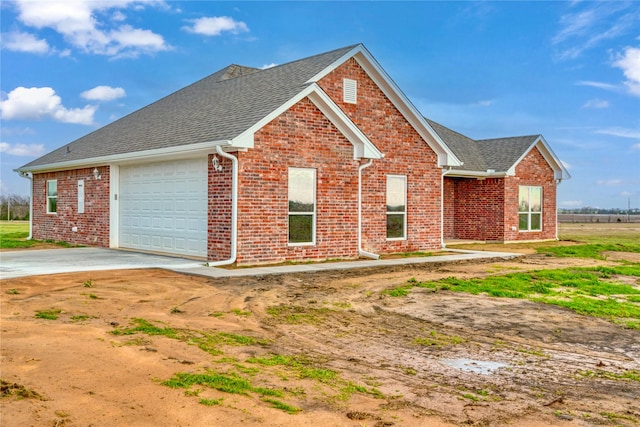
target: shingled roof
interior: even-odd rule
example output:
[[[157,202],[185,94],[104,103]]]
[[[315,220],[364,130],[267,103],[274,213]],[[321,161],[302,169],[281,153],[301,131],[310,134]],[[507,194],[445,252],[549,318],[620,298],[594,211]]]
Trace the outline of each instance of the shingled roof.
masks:
[[[485,172],[492,169],[497,173],[505,173],[511,169],[534,144],[540,140],[541,135],[535,135],[490,139],[475,140],[450,129],[430,119],[426,119],[434,130],[459,159],[464,162],[462,166],[454,167],[455,170],[474,172]]]
[[[308,80],[320,72],[358,45],[353,45],[264,70],[236,65],[228,66],[209,76],[55,150],[23,166],[18,170],[41,166],[151,150],[209,142],[230,140],[239,135],[311,84]]]

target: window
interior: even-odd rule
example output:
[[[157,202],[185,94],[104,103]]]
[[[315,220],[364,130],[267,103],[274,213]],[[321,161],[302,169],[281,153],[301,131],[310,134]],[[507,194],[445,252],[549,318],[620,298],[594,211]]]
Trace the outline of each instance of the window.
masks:
[[[541,231],[542,227],[542,187],[538,186],[519,186],[519,231]]]
[[[357,81],[355,80],[345,78],[343,81],[343,98],[344,102],[353,104],[357,103]]]
[[[47,213],[57,213],[57,180],[48,180],[46,184],[47,211]]]
[[[315,207],[316,173],[315,169],[289,168],[288,183],[289,237],[288,238],[289,244],[313,244],[315,241]]]
[[[387,180],[386,207],[387,213],[387,239],[404,239],[406,236],[406,176],[394,176],[388,175]]]

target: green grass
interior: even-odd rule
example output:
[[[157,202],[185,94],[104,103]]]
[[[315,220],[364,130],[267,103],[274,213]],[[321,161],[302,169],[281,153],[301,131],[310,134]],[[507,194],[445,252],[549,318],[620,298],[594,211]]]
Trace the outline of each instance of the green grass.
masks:
[[[605,244],[597,243],[595,244],[584,244],[572,246],[545,246],[536,248],[538,253],[546,253],[558,257],[571,257],[582,258],[607,259],[603,252],[623,252],[640,253],[640,244],[634,243],[623,244],[619,243]]]
[[[224,345],[238,346],[267,345],[269,341],[248,336],[221,332],[213,333],[201,331],[158,326],[144,319],[138,318],[134,318],[132,327],[119,328],[110,332],[114,335],[130,335],[140,333],[152,336],[163,336],[185,342],[190,345],[194,345],[206,352],[212,355],[218,355],[222,354],[220,347]]]
[[[37,318],[49,320],[57,320],[62,310],[58,309],[53,309],[49,310],[37,311],[35,315],[35,318]]]
[[[295,414],[301,411],[301,409],[297,407],[292,406],[272,398],[263,398],[262,400],[266,402],[271,404],[272,407],[282,410],[290,414]]]
[[[29,222],[5,221],[0,221],[0,248],[3,249],[25,248],[33,246],[35,242],[27,239],[29,232]]]
[[[275,388],[256,387],[247,379],[235,374],[224,374],[216,372],[212,370],[208,370],[203,373],[177,373],[171,378],[161,384],[173,388],[182,388],[189,389],[195,385],[207,387],[224,393],[245,395],[250,396],[254,394],[260,396],[263,401],[270,403],[272,407],[279,409],[291,414],[298,413],[301,409],[287,404],[279,400],[274,399],[273,397],[283,398],[285,391]],[[200,399],[199,403],[209,406],[221,405],[223,399]],[[187,393],[196,397],[200,391]]]
[[[627,370],[621,373],[614,373],[602,370],[598,370],[594,371],[590,370],[585,371],[580,371],[577,373],[578,377],[585,378],[599,378],[611,380],[616,380],[631,381],[640,382],[640,370]]]
[[[443,289],[474,294],[485,294],[491,296],[524,299],[564,307],[578,313],[607,319],[631,329],[640,329],[640,288],[618,281],[617,276],[632,277],[640,284],[640,268],[640,264],[621,265],[611,267],[602,266],[551,270],[544,270],[468,279],[461,279],[450,277],[438,281],[420,282],[411,279],[407,284],[395,289],[402,289],[402,295],[408,294],[413,287],[424,287],[438,290]],[[437,345],[437,341],[426,337],[423,345]],[[389,296],[396,294],[393,289],[388,292]]]
[[[440,349],[447,346],[452,346],[460,344],[466,342],[466,339],[463,338],[456,335],[448,335],[440,333],[436,331],[432,330],[428,337],[418,337],[413,340],[414,344],[425,346],[432,346]]]
[[[254,357],[247,359],[246,363],[253,363],[267,367],[281,367],[286,370],[279,375],[284,378],[292,376],[302,379],[311,379],[332,388],[338,392],[329,399],[345,401],[349,399],[352,394],[357,393],[370,395],[376,398],[384,398],[384,395],[374,387],[370,388],[348,381],[340,377],[339,373],[333,370],[315,366],[315,363],[310,359],[304,356],[296,356],[273,354],[269,356],[259,357]]]
[[[266,312],[276,320],[282,323],[293,324],[317,324],[324,320],[332,311],[328,308],[310,308],[298,306],[290,306],[283,305],[279,306],[274,306],[267,308]]]

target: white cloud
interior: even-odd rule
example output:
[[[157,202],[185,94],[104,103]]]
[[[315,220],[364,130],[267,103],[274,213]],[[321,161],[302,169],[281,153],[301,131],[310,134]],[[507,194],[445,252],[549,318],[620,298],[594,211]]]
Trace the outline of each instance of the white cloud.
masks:
[[[265,64],[261,67],[259,68],[263,70],[275,67],[276,66],[278,65],[274,63],[269,63],[271,64]]]
[[[45,152],[45,148],[43,144],[11,144],[4,142],[0,142],[0,153],[6,153],[11,155],[20,156],[28,156],[33,157],[41,155]]]
[[[596,98],[597,99],[592,99],[587,101],[583,106],[583,108],[587,108],[602,109],[607,108],[610,106],[609,102],[605,100],[601,100]]]
[[[3,48],[13,51],[30,53],[45,54],[49,52],[50,48],[46,40],[37,38],[33,34],[21,32],[2,33],[2,44]]]
[[[631,150],[635,151],[636,150],[640,150],[640,143],[637,143],[631,146]]]
[[[558,48],[557,58],[563,60],[577,58],[584,52],[598,45],[605,40],[611,40],[628,33],[636,31],[638,15],[635,9],[631,4],[622,2],[586,2],[578,4],[578,7],[560,18],[558,31],[551,39],[552,44]]]
[[[248,26],[243,21],[235,21],[232,17],[221,16],[219,17],[204,17],[187,21],[193,25],[189,26],[184,26],[183,29],[188,32],[210,36],[217,36],[224,32],[230,32],[233,34],[237,34],[243,32],[248,32],[249,30]]]
[[[103,101],[109,101],[124,97],[127,95],[124,89],[120,87],[113,88],[113,87],[101,85],[81,93],[81,97],[88,100]]]
[[[640,129],[631,129],[615,127],[610,128],[595,130],[595,133],[608,135],[626,138],[636,139],[640,139]]]
[[[590,81],[581,81],[575,84],[578,84],[576,85],[594,87],[606,90],[614,91],[618,91],[621,89],[617,86],[612,84],[600,82]]]
[[[37,120],[45,118],[50,118],[59,122],[90,125],[93,124],[93,116],[98,107],[90,105],[81,108],[66,109],[62,104],[60,96],[56,95],[54,90],[50,87],[32,88],[19,87],[9,92],[6,99],[0,101],[1,117],[5,120]]]
[[[115,56],[136,56],[142,53],[151,53],[169,49],[161,35],[156,34],[149,30],[135,29],[128,25],[123,25],[113,28],[110,24],[121,23],[126,17],[118,9],[148,5],[164,5],[164,1],[158,0],[53,0],[43,1],[17,0],[16,4],[19,12],[18,20],[25,25],[38,29],[50,28],[62,35],[69,44],[87,53]],[[114,13],[107,14],[111,9],[116,9]]]
[[[610,179],[608,180],[600,180],[596,181],[596,184],[600,186],[618,186],[623,184],[623,181],[619,179]]]
[[[623,54],[619,55],[618,60],[613,63],[613,66],[622,69],[626,80],[624,83],[630,93],[636,96],[640,96],[640,48],[626,47]]]

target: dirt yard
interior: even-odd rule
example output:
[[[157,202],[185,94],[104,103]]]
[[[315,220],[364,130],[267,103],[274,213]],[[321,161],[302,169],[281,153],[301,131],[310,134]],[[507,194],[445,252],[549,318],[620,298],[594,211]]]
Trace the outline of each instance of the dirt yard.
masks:
[[[640,369],[640,331],[626,329],[604,320],[582,316],[560,308],[525,301],[415,288],[407,297],[391,297],[381,291],[404,284],[409,279],[426,280],[451,276],[472,277],[515,271],[607,262],[547,257],[531,254],[519,260],[403,268],[368,273],[342,272],[212,280],[157,270],[96,272],[2,280],[1,284],[2,392],[0,411],[2,427],[47,426],[437,426],[464,425],[495,426],[546,426],[637,425],[640,418],[640,382],[617,379],[616,373]],[[173,388],[164,383],[182,373],[196,383]]]

